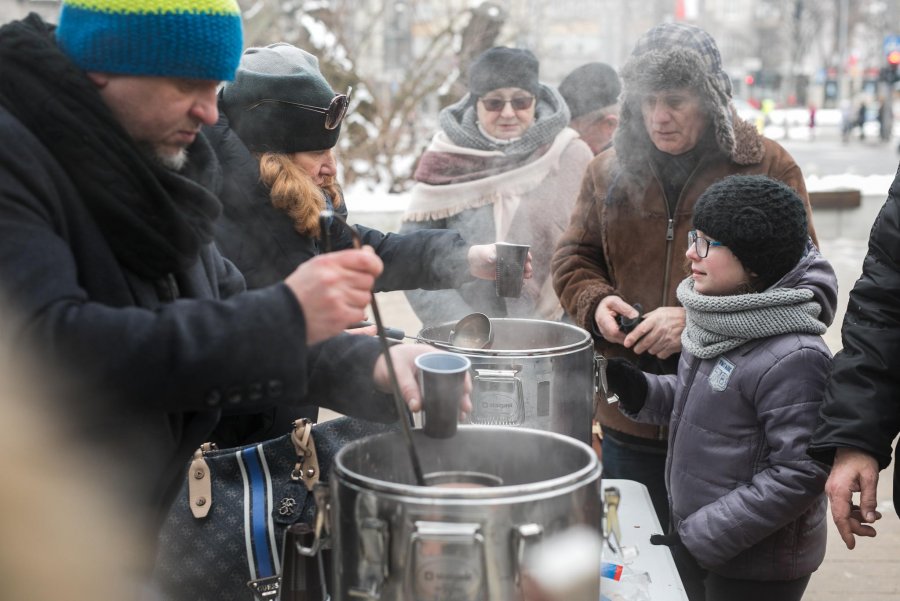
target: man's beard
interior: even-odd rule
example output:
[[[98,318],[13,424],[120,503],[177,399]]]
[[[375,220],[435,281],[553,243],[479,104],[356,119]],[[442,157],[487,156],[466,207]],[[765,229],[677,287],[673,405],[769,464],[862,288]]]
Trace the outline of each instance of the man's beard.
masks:
[[[176,172],[180,172],[186,165],[188,158],[188,154],[187,149],[183,148],[179,149],[176,153],[165,152],[159,148],[150,143],[144,142],[139,142],[138,144],[142,153],[151,160],[167,168]]]
[[[188,158],[188,153],[186,149],[182,148],[177,153],[173,154],[165,153],[158,151],[155,153],[158,161],[164,166],[174,171],[179,172],[183,169],[187,162]]]

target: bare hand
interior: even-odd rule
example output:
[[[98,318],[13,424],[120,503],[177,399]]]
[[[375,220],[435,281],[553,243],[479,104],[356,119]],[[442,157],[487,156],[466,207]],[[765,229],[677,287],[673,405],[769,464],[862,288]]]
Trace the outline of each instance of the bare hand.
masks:
[[[487,245],[474,245],[470,247],[467,256],[470,272],[476,278],[488,280],[496,280],[496,248],[494,244]],[[533,277],[533,262],[531,254],[529,250],[524,268],[524,279],[529,279]]]
[[[444,352],[425,344],[396,344],[389,348],[401,394],[410,411],[415,412],[420,411],[422,407],[417,375],[418,371],[414,362],[418,355],[433,352]],[[373,377],[376,387],[383,392],[392,392],[392,386],[388,372],[386,360],[382,354],[377,360],[374,368]],[[470,375],[466,374],[465,392],[460,401],[460,415],[461,419],[472,412],[472,405],[470,397],[472,386]]]
[[[638,310],[626,302],[621,297],[614,295],[610,295],[603,298],[600,302],[594,314],[594,319],[598,330],[605,340],[619,344],[623,344],[626,337],[624,333],[620,331],[616,317],[621,315],[630,318],[636,318],[639,314]]]
[[[302,307],[306,320],[307,344],[315,344],[340,333],[349,325],[363,320],[375,280],[384,268],[381,260],[369,246],[358,249],[346,250],[320,255],[302,264],[286,278],[285,282],[292,291]]]
[[[681,307],[660,307],[644,315],[642,322],[624,338],[623,346],[630,348],[637,354],[648,353],[661,359],[665,359],[681,350],[681,335],[685,326],[685,310]]]
[[[879,471],[876,458],[861,450],[850,448],[839,448],[836,452],[831,472],[825,486],[825,491],[829,499],[833,521],[848,549],[852,550],[855,546],[855,536],[876,537],[876,530],[867,524],[873,523],[882,517],[876,510],[877,500],[876,496]],[[853,506],[852,497],[855,492],[861,493],[859,507]]]

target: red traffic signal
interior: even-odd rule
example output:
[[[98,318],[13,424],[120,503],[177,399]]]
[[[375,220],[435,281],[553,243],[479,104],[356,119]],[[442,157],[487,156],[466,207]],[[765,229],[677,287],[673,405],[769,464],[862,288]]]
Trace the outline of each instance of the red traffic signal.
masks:
[[[755,82],[755,79],[753,75],[749,74],[744,77],[745,84],[749,86],[753,86]],[[898,53],[898,60],[900,60],[900,53]]]
[[[892,65],[896,65],[900,64],[900,50],[893,50],[887,55],[887,59],[888,63]]]

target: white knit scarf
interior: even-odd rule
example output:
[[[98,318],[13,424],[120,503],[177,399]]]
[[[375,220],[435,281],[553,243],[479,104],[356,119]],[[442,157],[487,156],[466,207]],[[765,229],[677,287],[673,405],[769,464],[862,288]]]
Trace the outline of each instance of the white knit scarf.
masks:
[[[702,360],[715,357],[740,346],[751,340],[764,338],[791,332],[823,335],[828,327],[818,317],[821,311],[820,304],[812,300],[814,296],[812,290],[795,288],[776,288],[757,293],[722,296],[708,296],[695,292],[693,279],[688,277],[679,284],[676,295],[686,310],[686,324],[681,340],[683,349]]]

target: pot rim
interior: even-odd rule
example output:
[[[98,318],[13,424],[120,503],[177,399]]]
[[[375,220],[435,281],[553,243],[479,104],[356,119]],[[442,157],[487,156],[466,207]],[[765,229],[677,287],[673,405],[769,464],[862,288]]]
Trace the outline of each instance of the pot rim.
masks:
[[[355,485],[369,491],[393,494],[406,497],[440,499],[491,500],[503,500],[519,497],[545,494],[600,479],[601,465],[593,449],[588,445],[570,436],[538,429],[507,426],[465,425],[460,424],[457,429],[462,432],[488,430],[496,433],[509,432],[515,435],[523,432],[535,432],[578,448],[587,458],[586,464],[574,471],[558,477],[524,484],[493,486],[481,488],[446,488],[391,482],[374,478],[351,470],[343,465],[343,457],[348,453],[374,439],[401,435],[395,432],[388,432],[365,437],[348,444],[338,452],[334,459],[331,479],[334,484],[341,480],[348,484]]]
[[[558,346],[533,349],[480,349],[454,346],[448,342],[436,340],[423,334],[427,331],[432,331],[454,325],[458,322],[448,322],[423,328],[417,333],[417,340],[453,352],[466,355],[485,356],[540,356],[554,354],[572,350],[579,350],[584,347],[592,348],[593,342],[590,334],[584,329],[572,324],[547,320],[516,318],[489,318],[496,332],[496,324],[506,322],[525,323],[535,323],[568,329],[581,335],[581,340]]]

